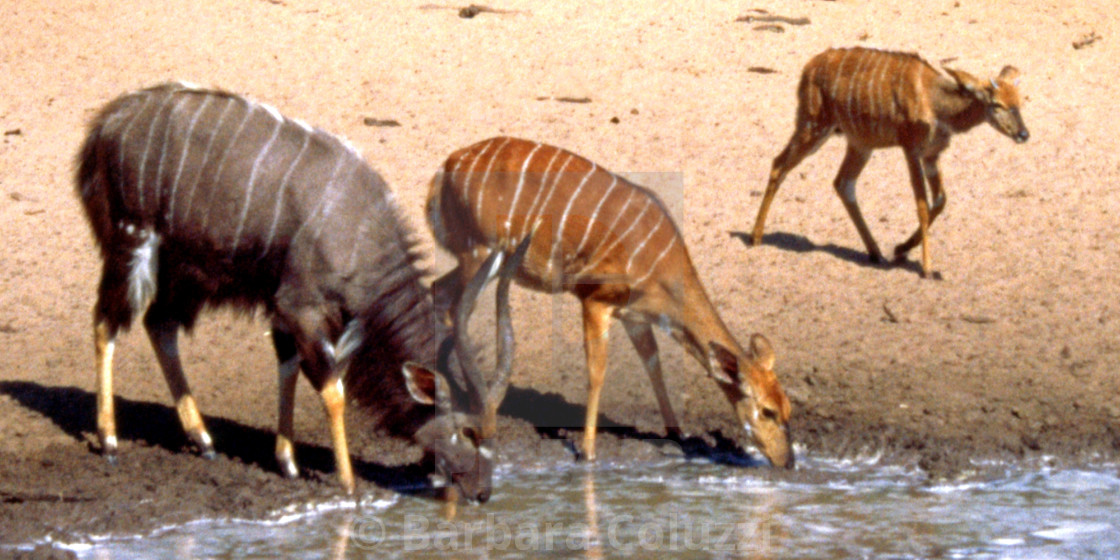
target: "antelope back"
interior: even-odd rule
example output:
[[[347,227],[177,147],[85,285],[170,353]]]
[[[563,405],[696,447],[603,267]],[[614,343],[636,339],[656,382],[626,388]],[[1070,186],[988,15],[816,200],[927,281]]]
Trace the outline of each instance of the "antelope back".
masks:
[[[258,259],[299,242],[301,237],[317,238],[326,230],[337,244],[326,247],[342,265],[357,266],[356,258],[384,227],[378,218],[389,209],[391,193],[381,178],[367,166],[354,149],[340,139],[295,119],[286,118],[273,108],[236,95],[177,84],[165,84],[117,98],[99,114],[82,153],[79,174],[80,195],[87,205],[98,241],[108,240],[119,220],[179,241],[204,240],[207,251],[221,252],[229,257]],[[333,222],[349,227],[325,227]]]
[[[927,89],[938,79],[939,73],[917,54],[858,48],[830,49],[814,57],[804,68],[799,93],[802,105],[799,117],[826,121],[838,127],[851,139],[871,147],[895,145],[898,141],[898,127],[907,122],[912,122],[930,114]]]
[[[495,137],[454,152],[433,180],[427,203],[427,217],[438,241],[456,255],[464,256],[478,246],[510,250],[539,223],[518,276],[522,282],[542,291],[570,290],[578,284],[624,283],[634,287],[652,279],[662,267],[691,264],[675,224],[655,194],[578,155],[556,147],[516,138]]]

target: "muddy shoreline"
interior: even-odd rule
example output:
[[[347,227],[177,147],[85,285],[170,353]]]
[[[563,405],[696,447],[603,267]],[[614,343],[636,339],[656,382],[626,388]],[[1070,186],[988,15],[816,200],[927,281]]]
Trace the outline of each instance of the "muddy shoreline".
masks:
[[[429,9],[412,2],[211,2],[163,6],[126,0],[101,4],[22,2],[0,8],[6,78],[0,85],[0,349],[0,558],[17,543],[80,539],[89,534],[133,534],[202,517],[259,517],[288,504],[331,500],[337,493],[322,407],[303,381],[297,394],[296,428],[301,478],[284,480],[275,469],[276,375],[266,319],[208,313],[182,344],[183,364],[215,440],[218,458],[207,462],[187,448],[151,350],[140,328],[121,338],[116,355],[120,464],[111,467],[95,452],[93,353],[89,321],[100,264],[73,187],[73,161],[89,119],[100,106],[124,92],[177,78],[238,92],[349,139],[394,190],[435,274],[451,269],[450,257],[436,250],[421,214],[429,178],[449,152],[503,133],[563,146],[657,190],[678,222],[710,298],[741,342],[760,331],[775,344],[777,374],[793,403],[793,439],[805,453],[836,457],[871,456],[921,469],[933,480],[962,476],[977,459],[1100,466],[1120,457],[1120,256],[1120,174],[1115,60],[1120,59],[1120,19],[1112,2],[1039,0],[935,2],[918,11],[890,3],[833,2],[736,4],[685,0],[674,4],[505,1],[466,19],[455,9]],[[915,260],[896,266],[872,265],[831,184],[844,153],[843,141],[831,140],[790,175],[774,203],[761,247],[745,244],[773,158],[792,132],[798,76],[807,59],[830,46],[875,46],[907,51],[984,76],[1010,63],[1020,69],[1030,141],[1018,146],[984,125],[955,138],[940,161],[949,202],[931,231],[932,258],[943,281],[921,281]],[[585,382],[578,303],[516,289],[511,293],[518,350],[497,446],[505,464],[566,464],[581,433]],[[614,328],[602,405],[600,458],[624,467],[660,454],[664,431],[648,379],[620,327]],[[685,447],[700,455],[729,456],[765,477],[799,476],[760,467],[735,452],[746,441],[719,390],[671,339],[659,338],[668,390],[683,428],[700,439]],[[876,152],[860,178],[858,197],[870,227],[884,250],[907,238],[916,226],[914,199],[898,149]],[[426,476],[415,445],[377,435],[359,410],[350,409],[348,431],[361,494],[374,495],[422,486]],[[494,326],[481,305],[474,340],[489,342]],[[761,30],[736,19],[770,14],[780,17]]]

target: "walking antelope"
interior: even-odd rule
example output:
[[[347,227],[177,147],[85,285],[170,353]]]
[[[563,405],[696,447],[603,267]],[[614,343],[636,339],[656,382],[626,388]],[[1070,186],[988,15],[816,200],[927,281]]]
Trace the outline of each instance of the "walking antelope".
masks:
[[[599,397],[605,374],[608,330],[613,318],[619,318],[648,371],[664,422],[672,435],[680,432],[663,382],[657,347],[650,325],[665,326],[704,367],[723,390],[739,420],[766,457],[777,466],[793,466],[788,429],[790,404],[773,371],[774,353],[763,335],[752,335],[749,352],[740,346],[729,332],[704,291],[679,232],[656,195],[569,151],[529,141],[503,137],[486,140],[452,153],[432,182],[425,212],[438,242],[458,257],[458,267],[432,284],[437,308],[454,308],[464,285],[490,251],[511,249],[538,225],[515,277],[523,286],[549,293],[569,292],[581,300],[589,383],[583,450],[587,459],[594,459]],[[492,402],[484,417],[492,418],[498,404]]]
[[[293,452],[293,408],[298,370],[302,369],[326,407],[339,479],[349,494],[354,486],[343,420],[345,391],[372,411],[391,432],[414,438],[434,459],[438,476],[453,482],[465,497],[485,502],[491,490],[492,454],[476,434],[485,395],[474,385],[459,386],[423,364],[436,364],[438,344],[431,294],[423,284],[413,232],[402,222],[391,189],[346,142],[244,97],[177,84],[165,84],[121,96],[102,109],[93,122],[78,159],[77,189],[104,262],[93,315],[98,392],[97,428],[102,451],[113,461],[117,448],[112,383],[114,338],[140,313],[187,435],[206,457],[214,455],[212,442],[192,397],[178,355],[177,338],[180,327],[190,330],[203,306],[229,305],[246,310],[261,308],[271,317],[273,346],[279,361],[279,418],[275,456],[285,476],[298,474]]]
[[[785,149],[775,158],[754,228],[751,243],[760,244],[768,208],[785,176],[809,155],[816,151],[833,132],[845,135],[848,149],[833,185],[862,238],[872,262],[882,262],[882,255],[862,216],[855,195],[855,183],[874,149],[899,146],[905,154],[918,211],[919,227],[908,240],[894,248],[895,261],[904,260],[909,251],[921,242],[923,278],[932,274],[928,244],[928,228],[944,208],[946,200],[937,161],[953,134],[967,131],[984,122],[1019,143],[1027,142],[1029,133],[1020,114],[1021,100],[1017,85],[1019,70],[1007,65],[998,76],[985,82],[963,71],[946,68],[947,78],[917,55],[861,48],[829,49],[813,58],[804,68],[798,90],[799,103],[795,131]],[[928,180],[931,201],[927,201],[925,184]]]

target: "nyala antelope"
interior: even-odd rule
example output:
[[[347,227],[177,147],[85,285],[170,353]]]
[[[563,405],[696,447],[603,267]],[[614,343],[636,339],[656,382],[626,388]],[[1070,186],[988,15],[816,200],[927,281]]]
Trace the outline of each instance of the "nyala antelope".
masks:
[[[343,421],[345,392],[370,409],[391,432],[413,438],[434,460],[437,477],[451,482],[465,498],[484,502],[491,492],[492,452],[478,436],[480,414],[485,397],[477,386],[452,383],[435,369],[439,343],[431,293],[423,283],[413,231],[403,223],[391,190],[348,144],[336,137],[241,96],[179,84],[166,84],[120,96],[96,115],[77,160],[77,191],[104,261],[93,318],[98,391],[97,428],[102,452],[112,460],[118,450],[111,381],[114,340],[140,313],[187,435],[205,456],[214,456],[213,444],[190,391],[179,359],[177,339],[180,328],[190,330],[202,308],[228,305],[244,310],[263,309],[271,319],[273,344],[279,363],[279,419],[275,453],[281,472],[290,477],[298,473],[293,451],[293,407],[298,371],[302,371],[319,394],[327,412],[339,480],[348,494],[355,488]]]
[[[845,135],[848,149],[833,185],[856,227],[872,262],[882,262],[882,255],[863,218],[855,196],[856,181],[874,149],[899,147],[903,149],[917,206],[919,229],[893,251],[895,260],[901,262],[920,241],[922,249],[922,277],[927,277],[932,273],[928,243],[928,230],[947,202],[938,167],[938,157],[948,145],[952,134],[964,132],[984,122],[1020,144],[1030,137],[1019,111],[1022,103],[1017,85],[1019,70],[1006,65],[997,77],[983,81],[963,71],[945,68],[946,77],[917,55],[862,48],[830,49],[811,59],[803,70],[798,90],[796,129],[784,150],[775,158],[753,231],[752,244],[761,244],[766,216],[777,190],[788,173],[823,144],[833,132]],[[930,201],[924,185],[928,180]]]
[[[759,333],[751,336],[749,350],[739,345],[713,307],[697,275],[681,235],[657,196],[584,158],[560,148],[513,138],[499,136],[453,152],[433,179],[426,206],[427,217],[438,242],[456,256],[459,265],[432,285],[437,309],[454,309],[466,283],[491,251],[509,251],[536,229],[515,277],[519,284],[548,293],[569,292],[581,301],[588,377],[588,393],[583,441],[583,457],[594,460],[599,398],[605,375],[609,326],[615,317],[621,320],[649,375],[665,425],[673,436],[680,433],[663,380],[653,325],[665,327],[700,362],[726,395],[739,421],[772,464],[783,467],[793,466],[788,424],[792,408],[773,371],[775,357],[769,341]],[[492,417],[497,404],[493,402],[485,417]]]

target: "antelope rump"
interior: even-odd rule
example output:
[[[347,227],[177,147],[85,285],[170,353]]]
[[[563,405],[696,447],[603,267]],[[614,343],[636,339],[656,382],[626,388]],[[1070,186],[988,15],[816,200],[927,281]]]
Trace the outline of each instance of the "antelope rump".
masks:
[[[345,393],[375,413],[392,432],[414,438],[434,459],[438,476],[450,481],[467,498],[485,502],[491,490],[492,454],[478,436],[478,413],[484,398],[478,387],[435,371],[439,341],[430,293],[423,283],[414,234],[402,221],[391,190],[347,143],[325,132],[279,114],[274,108],[233,94],[171,82],[121,96],[104,107],[94,119],[78,158],[77,190],[104,263],[93,318],[98,390],[97,428],[102,451],[113,459],[117,446],[112,384],[113,341],[140,313],[189,439],[206,455],[213,456],[213,445],[188,386],[178,355],[178,329],[190,330],[202,308],[227,305],[246,310],[263,309],[271,319],[273,343],[279,363],[279,415],[276,455],[282,473],[295,477],[292,412],[298,370],[302,370],[322,399],[327,412],[339,479],[348,494],[354,487],[343,420]]]
[[[569,292],[581,300],[589,381],[583,449],[586,458],[594,459],[599,396],[605,374],[608,330],[614,318],[620,319],[646,367],[664,420],[671,434],[680,434],[664,383],[652,325],[664,326],[703,366],[724,392],[739,421],[765,456],[776,466],[793,466],[788,427],[791,406],[773,371],[774,355],[767,338],[753,334],[748,351],[737,343],[712,305],[698,277],[678,229],[655,194],[575,154],[556,147],[516,138],[498,137],[480,142],[452,153],[432,180],[426,210],[436,240],[457,257],[458,266],[433,284],[433,293],[439,310],[455,308],[465,286],[491,251],[509,251],[535,230],[515,277],[523,286],[549,293]],[[487,409],[487,423],[495,410]]]

